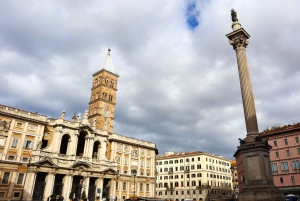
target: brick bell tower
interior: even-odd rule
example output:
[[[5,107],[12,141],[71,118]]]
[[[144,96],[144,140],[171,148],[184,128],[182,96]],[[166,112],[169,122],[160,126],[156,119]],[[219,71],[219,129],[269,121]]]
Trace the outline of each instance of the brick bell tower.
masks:
[[[113,132],[114,118],[114,114],[116,102],[117,83],[119,75],[113,71],[114,70],[111,58],[110,49],[108,49],[108,53],[106,58],[101,67],[100,70],[93,74],[93,81],[91,91],[91,95],[89,105],[89,114],[88,119],[90,124],[94,126],[98,129],[105,130],[110,134],[114,133]]]

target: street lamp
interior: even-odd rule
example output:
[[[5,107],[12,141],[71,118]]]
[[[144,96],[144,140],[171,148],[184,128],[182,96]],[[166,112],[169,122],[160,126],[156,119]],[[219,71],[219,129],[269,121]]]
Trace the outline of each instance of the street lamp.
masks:
[[[294,184],[295,180],[294,176],[291,176],[291,180],[293,185],[293,193],[294,191]]]
[[[137,170],[132,170],[132,174],[134,177],[134,191],[133,189],[134,195],[134,199],[135,197],[135,190],[136,186],[135,185],[135,181],[137,173]]]
[[[233,166],[231,166],[230,169],[232,173],[232,182],[234,193],[234,198],[236,201],[236,193],[235,192],[236,186],[234,182],[234,173],[235,167]]]

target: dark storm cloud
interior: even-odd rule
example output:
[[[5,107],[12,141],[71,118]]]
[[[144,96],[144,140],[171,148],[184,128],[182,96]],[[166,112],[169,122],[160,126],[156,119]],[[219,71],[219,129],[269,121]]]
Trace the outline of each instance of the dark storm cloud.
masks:
[[[120,75],[118,84],[117,103],[115,115],[115,132],[121,134],[157,143],[160,154],[169,151],[182,152],[200,150],[229,158],[235,153],[239,138],[243,138],[246,134],[235,53],[225,35],[231,31],[230,9],[235,8],[240,22],[251,36],[247,50],[247,54],[252,81],[260,130],[278,123],[291,123],[300,121],[298,113],[299,109],[300,93],[299,46],[296,41],[300,31],[298,23],[300,16],[298,9],[300,5],[298,1],[289,1],[284,4],[280,1],[150,1],[146,3],[133,0],[128,2],[70,1],[53,1],[45,2],[35,1],[19,2],[11,1],[1,2],[0,11],[0,81],[1,87],[0,100],[2,104],[47,115],[56,119],[64,108],[67,112],[67,118],[71,118],[75,112],[84,112],[88,107],[92,78],[92,74],[99,69],[106,56],[108,47],[112,48],[112,57],[115,69]],[[192,31],[187,25],[187,16],[200,23]]]

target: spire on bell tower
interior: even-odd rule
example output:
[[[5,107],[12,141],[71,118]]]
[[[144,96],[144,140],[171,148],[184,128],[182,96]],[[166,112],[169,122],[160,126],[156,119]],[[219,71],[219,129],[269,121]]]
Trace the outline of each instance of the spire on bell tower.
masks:
[[[119,75],[114,72],[113,64],[111,58],[111,49],[108,49],[108,52],[106,58],[101,66],[100,70],[93,74],[93,81],[91,91],[91,95],[89,105],[89,117],[88,117],[90,124],[95,126],[98,129],[104,130],[111,134],[113,132],[114,118],[114,114],[116,102],[117,83]]]

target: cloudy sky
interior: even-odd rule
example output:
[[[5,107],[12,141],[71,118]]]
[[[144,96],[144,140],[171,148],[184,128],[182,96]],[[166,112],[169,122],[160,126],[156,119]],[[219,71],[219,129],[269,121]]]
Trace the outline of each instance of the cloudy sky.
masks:
[[[252,1],[243,0],[229,1],[218,0],[210,1],[167,0],[85,1],[10,1],[0,2],[0,104],[40,113],[57,119],[65,108],[67,112],[67,119],[71,118],[75,112],[84,112],[88,107],[93,73],[99,70],[110,46],[115,71],[120,75],[118,85],[117,102],[114,129],[116,133],[137,138],[156,143],[161,155],[166,151],[182,152],[199,150],[232,158],[238,144],[238,138],[244,138],[246,133],[235,52],[225,36],[232,31],[231,24],[230,9],[235,8],[238,14],[238,18],[243,27],[251,36],[247,50],[247,54],[252,81],[258,121],[260,132],[275,124],[295,123],[300,121],[300,44],[299,40],[300,30],[300,1],[293,0],[283,2],[278,0]]]

